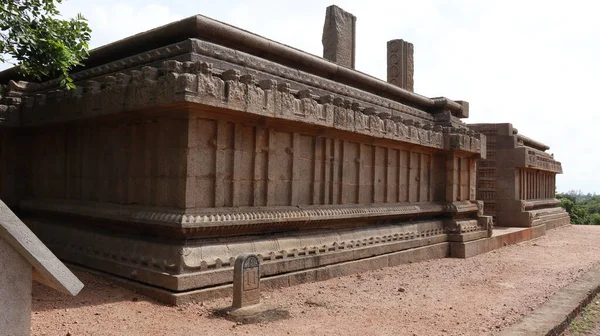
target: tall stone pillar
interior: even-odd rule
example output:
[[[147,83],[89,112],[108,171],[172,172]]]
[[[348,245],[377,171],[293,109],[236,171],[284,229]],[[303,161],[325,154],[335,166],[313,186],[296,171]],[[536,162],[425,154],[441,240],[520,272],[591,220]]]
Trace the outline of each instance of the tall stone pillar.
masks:
[[[355,64],[356,17],[333,4],[326,9],[326,15],[322,38],[323,50],[323,57],[328,60],[345,67],[354,68]]]
[[[413,44],[401,39],[392,40],[387,42],[387,81],[390,83],[410,91],[414,91],[414,69]]]

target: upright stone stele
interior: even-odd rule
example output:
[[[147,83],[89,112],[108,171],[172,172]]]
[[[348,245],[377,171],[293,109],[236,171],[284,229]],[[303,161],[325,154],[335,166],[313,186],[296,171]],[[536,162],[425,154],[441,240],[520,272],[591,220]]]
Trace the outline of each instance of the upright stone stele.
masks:
[[[387,81],[390,83],[407,90],[414,92],[414,61],[413,50],[414,52],[413,44],[401,39],[392,40],[387,42]]]
[[[15,336],[29,335],[31,326],[32,279],[65,293],[72,295],[77,295],[84,285],[73,275],[4,203],[0,200],[0,334]]]
[[[356,17],[333,4],[326,9],[326,15],[322,39],[323,49],[323,57],[339,65],[351,68],[355,68],[355,52],[356,30]]]
[[[248,253],[243,253],[236,258],[234,268],[233,295],[233,301],[232,308],[236,309],[258,304],[260,303],[260,263],[258,258],[256,255]]]

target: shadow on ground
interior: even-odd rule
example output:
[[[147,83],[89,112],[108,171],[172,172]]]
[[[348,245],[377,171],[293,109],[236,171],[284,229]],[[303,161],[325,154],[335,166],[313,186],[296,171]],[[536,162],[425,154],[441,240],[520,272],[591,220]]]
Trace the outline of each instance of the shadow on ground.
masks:
[[[79,270],[74,270],[73,273],[84,283],[84,287],[80,293],[75,297],[64,294],[36,282],[33,283],[33,290],[32,295],[33,299],[32,306],[32,311],[37,312],[48,311],[58,309],[66,309],[90,306],[96,306],[125,301],[146,301],[158,305],[162,304],[147,297],[121,287],[101,278]]]

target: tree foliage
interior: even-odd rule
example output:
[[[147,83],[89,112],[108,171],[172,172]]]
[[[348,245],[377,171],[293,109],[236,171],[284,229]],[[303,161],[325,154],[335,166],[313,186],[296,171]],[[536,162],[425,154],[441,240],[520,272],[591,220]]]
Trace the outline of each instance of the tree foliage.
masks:
[[[60,84],[68,88],[74,88],[73,82],[69,75],[69,71],[87,57],[91,31],[85,18],[79,13],[75,18],[66,20],[60,19],[60,13],[56,6],[63,0],[0,0],[0,62],[10,62],[18,66],[19,71],[25,75],[37,80],[52,77],[59,77]]]
[[[564,208],[569,214],[571,218],[571,222],[574,224],[581,224],[600,225],[600,196],[588,194],[589,195],[584,195],[579,192],[570,192],[565,194],[557,194],[557,197],[560,201],[560,206]]]

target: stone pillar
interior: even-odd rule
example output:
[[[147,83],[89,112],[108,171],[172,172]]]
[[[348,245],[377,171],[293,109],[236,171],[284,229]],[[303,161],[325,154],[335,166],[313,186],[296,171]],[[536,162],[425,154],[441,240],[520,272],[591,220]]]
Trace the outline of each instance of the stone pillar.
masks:
[[[458,158],[454,154],[450,154],[447,158],[446,163],[446,189],[445,187],[446,196],[445,198],[446,202],[451,203],[459,200],[459,191],[460,185],[458,184],[460,171],[459,171]]]
[[[328,60],[345,67],[351,68],[355,68],[355,61],[356,17],[333,4],[326,9],[326,15],[322,38],[323,50],[323,57]]]
[[[0,334],[5,335],[23,336],[30,335],[31,319],[32,279],[32,267],[16,250],[0,237],[0,330]]]
[[[410,91],[414,91],[414,67],[413,44],[400,39],[392,40],[387,42],[387,81],[390,83]]]

